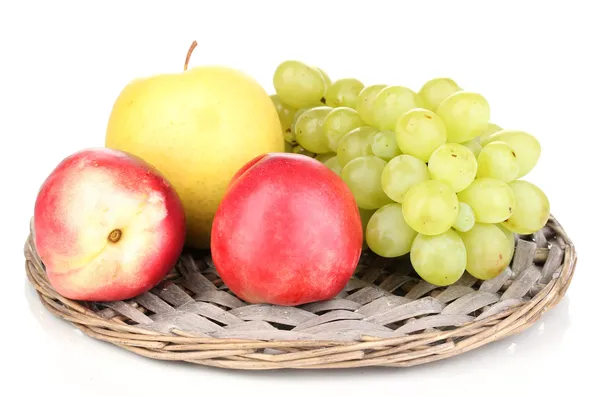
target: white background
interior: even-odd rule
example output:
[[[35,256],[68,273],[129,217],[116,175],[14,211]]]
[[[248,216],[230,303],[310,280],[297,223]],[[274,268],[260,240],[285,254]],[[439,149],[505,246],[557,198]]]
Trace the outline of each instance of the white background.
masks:
[[[24,390],[46,395],[207,394],[285,395],[290,394],[397,394],[430,391],[438,395],[548,392],[572,389],[573,384],[596,386],[596,359],[598,319],[598,211],[600,96],[598,49],[600,34],[595,1],[445,1],[284,1],[138,2],[118,1],[78,2],[21,0],[0,2],[0,156],[2,177],[0,185],[0,240],[3,258],[0,310],[2,394],[20,394]],[[279,62],[293,57],[324,68],[332,78],[357,77],[365,83],[403,84],[416,90],[430,77],[451,76],[464,88],[484,94],[491,104],[493,121],[506,128],[523,129],[539,137],[544,151],[536,169],[527,178],[544,189],[551,201],[552,211],[575,241],[580,260],[572,285],[562,303],[526,332],[451,359],[410,369],[362,369],[346,371],[236,372],[148,360],[85,337],[44,310],[26,280],[22,250],[38,186],[61,159],[79,149],[103,144],[105,126],[113,101],[124,86],[134,77],[181,70],[188,45],[196,38],[199,43],[191,65],[222,64],[245,70],[272,93],[271,75]]]

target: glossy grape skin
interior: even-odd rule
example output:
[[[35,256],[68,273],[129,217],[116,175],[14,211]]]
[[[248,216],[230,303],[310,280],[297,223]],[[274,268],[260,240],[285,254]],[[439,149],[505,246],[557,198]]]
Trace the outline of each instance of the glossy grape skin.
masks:
[[[327,90],[325,95],[326,105],[333,107],[349,107],[355,110],[359,94],[364,87],[364,84],[355,78],[346,78],[335,81]]]
[[[434,79],[427,81],[418,92],[423,108],[436,112],[441,102],[449,96],[457,92],[462,90],[455,81],[449,78],[434,78]]]
[[[325,117],[331,112],[332,108],[325,106],[320,106],[305,111],[301,114],[296,122],[295,127],[296,140],[301,146],[310,151],[317,154],[330,152],[327,138],[323,130],[323,125]]]
[[[317,154],[314,153],[306,149],[300,145],[296,145],[292,147],[292,153],[304,155],[308,156],[312,158],[315,158]]]
[[[321,75],[325,83],[326,88],[330,87],[332,83],[331,79],[330,78],[326,72],[320,68],[316,67],[315,68]]]
[[[370,219],[372,216],[376,211],[376,209],[365,209],[359,208],[359,212],[361,220],[363,233],[363,243],[362,248],[363,250],[368,248],[368,245],[366,239],[366,228]]]
[[[381,181],[384,192],[392,199],[396,202],[401,203],[404,201],[404,197],[409,188],[416,184],[430,179],[427,166],[423,161],[410,155],[403,154],[391,159],[384,168]]]
[[[393,202],[385,194],[381,186],[381,174],[386,163],[385,161],[372,155],[368,155],[355,158],[346,164],[342,169],[341,176],[343,180],[351,190],[354,197],[359,208],[366,209],[377,209],[387,204]]]
[[[358,114],[354,109],[347,107],[339,107],[332,110],[325,118],[323,128],[325,134],[327,138],[329,147],[333,152],[337,152],[338,145],[341,138],[349,132],[357,128],[365,125],[364,123]]]
[[[431,236],[422,234],[418,234],[414,240],[410,252],[410,256],[413,267],[419,276],[428,283],[438,286],[447,286],[452,284],[459,280],[464,273],[467,265],[467,250],[460,236],[454,231],[450,229],[440,234]]]
[[[375,84],[363,88],[359,94],[356,105],[356,109],[360,116],[363,121],[368,125],[375,127],[376,125],[373,113],[373,104],[377,95],[381,90],[388,85],[382,84]]]
[[[541,146],[538,140],[532,135],[523,131],[509,130],[504,130],[491,134],[486,140],[484,146],[493,142],[503,142],[509,145],[516,154],[516,156],[519,166],[519,171],[516,178],[519,179],[528,174],[536,165],[541,155]]]
[[[367,244],[372,251],[380,256],[389,258],[402,256],[410,252],[411,245],[417,234],[405,221],[402,210],[402,205],[397,203],[392,203],[379,208],[371,217],[366,228],[366,238]]]
[[[412,109],[420,107],[420,101],[416,93],[410,89],[402,86],[387,86],[378,93],[372,105],[373,115],[373,119],[376,127],[380,130],[395,130],[396,124],[398,120],[403,114]]]
[[[442,182],[435,180],[427,180],[414,185],[405,193],[403,204],[403,213],[407,224],[416,231],[422,234],[431,235],[441,234],[451,228],[455,222],[458,215],[458,200],[456,195],[448,185]]]
[[[481,95],[476,93],[464,91],[459,91],[446,98],[439,106],[436,113],[443,120],[446,127],[447,135],[447,141],[451,143],[463,143],[473,139],[483,134],[487,129],[490,117],[490,109],[489,104],[485,98]]]
[[[396,137],[394,131],[382,131],[373,136],[373,141],[371,145],[371,149],[373,154],[387,161],[401,154],[401,152],[396,141]]]
[[[325,95],[326,89],[326,83],[321,74],[318,70],[299,61],[293,60],[289,60],[281,63],[275,71],[273,78],[273,83],[275,90],[281,101],[294,108],[301,108],[321,105],[321,98]]]
[[[336,154],[332,152],[329,152],[325,153],[321,153],[317,155],[316,155],[315,159],[316,159],[320,162],[324,163],[330,158],[336,155]]]
[[[438,180],[446,183],[456,192],[460,192],[469,186],[474,179],[477,173],[477,161],[472,151],[462,145],[455,143],[448,143],[437,148],[432,154],[429,160],[428,166],[431,179]]]
[[[465,245],[467,252],[467,264],[466,268],[467,272],[477,279],[484,280],[489,280],[499,275],[510,263],[511,255],[510,241],[508,240],[507,236],[499,227],[494,224],[486,224],[476,223],[470,231],[459,234]]]
[[[487,140],[490,136],[496,132],[500,131],[504,128],[501,128],[499,125],[489,122],[487,128],[480,137],[480,143],[483,147],[486,143],[487,145]]]
[[[337,156],[333,156],[324,161],[324,164],[330,169],[336,173],[336,174],[341,175],[342,167],[339,163],[338,158]]]
[[[453,228],[458,231],[463,232],[469,231],[475,224],[475,218],[474,213],[471,207],[467,204],[463,202],[459,202],[459,212],[456,220],[454,224],[453,223]]]
[[[441,118],[431,111],[423,109],[414,109],[408,111],[399,118],[396,124],[395,129],[396,140],[399,147],[402,152],[418,158],[426,162],[428,162],[431,155],[437,148],[446,143],[446,128]]]
[[[373,155],[371,145],[374,137],[378,132],[376,129],[368,126],[364,126],[352,130],[341,138],[338,144],[337,150],[338,160],[341,166],[343,167],[351,160],[358,157],[368,155]]]
[[[480,138],[476,138],[463,143],[461,143],[461,144],[466,147],[473,152],[473,153],[476,159],[479,155],[482,149],[482,145],[480,143]]]
[[[512,260],[516,246],[515,238],[515,234],[500,224],[496,224],[496,225],[505,235],[509,243],[509,248],[510,252],[508,261],[510,262]]]
[[[513,214],[515,206],[515,196],[509,185],[497,179],[485,178],[475,179],[469,187],[458,193],[458,199],[467,204],[472,208],[475,215],[475,221],[479,223],[500,223],[507,219]]]
[[[550,204],[548,199],[544,192],[538,187],[530,182],[522,180],[516,180],[508,184],[515,197],[515,202],[512,215],[501,224],[506,228],[514,233],[523,234],[532,234],[543,228],[549,219],[550,213]]]
[[[519,163],[515,152],[510,146],[502,142],[498,141],[489,143],[482,150],[478,158],[477,178],[493,178],[508,183],[516,179],[519,172]]]
[[[282,102],[278,95],[270,95],[272,101],[275,107],[279,117],[280,123],[285,140],[290,143],[295,143],[295,137],[292,132],[291,126],[294,119],[294,114],[298,111],[294,108]]]

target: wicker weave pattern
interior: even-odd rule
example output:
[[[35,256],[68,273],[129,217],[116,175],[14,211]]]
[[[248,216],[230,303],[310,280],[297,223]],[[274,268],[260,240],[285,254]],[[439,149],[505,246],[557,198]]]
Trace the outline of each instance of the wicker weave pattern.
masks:
[[[131,300],[107,303],[80,303],[63,298],[54,291],[47,280],[44,269],[30,237],[26,243],[27,274],[37,290],[44,306],[53,313],[71,322],[87,335],[153,359],[178,360],[219,367],[244,369],[311,368],[339,368],[376,365],[385,366],[411,366],[450,357],[515,333],[528,327],[546,310],[558,303],[567,289],[575,268],[576,254],[572,243],[553,216],[546,227],[535,235],[518,237],[512,264],[500,276],[482,283],[466,273],[456,285],[440,288],[420,280],[413,272],[409,262],[378,258],[371,254],[363,255],[355,276],[335,299],[296,307],[286,307],[263,304],[247,304],[229,293],[215,271],[209,255],[192,256],[189,252],[182,256],[175,271],[156,288]]]

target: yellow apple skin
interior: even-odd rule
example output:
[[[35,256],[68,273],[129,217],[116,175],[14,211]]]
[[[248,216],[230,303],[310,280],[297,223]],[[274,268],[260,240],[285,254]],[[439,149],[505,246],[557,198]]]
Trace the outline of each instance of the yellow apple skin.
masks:
[[[273,102],[263,88],[254,79],[239,71],[225,67],[207,66],[193,68],[181,73],[163,74],[133,81],[124,88],[114,103],[108,122],[105,143],[106,147],[118,149],[135,154],[154,166],[172,183],[182,200],[187,220],[187,241],[189,245],[203,249],[210,247],[210,236],[213,219],[230,180],[243,165],[257,156],[270,152],[283,152],[285,148],[280,122]]]
[[[128,299],[147,291],[158,284],[175,265],[182,251],[185,240],[185,218],[182,204],[174,189],[158,171],[137,157],[115,150],[100,148],[82,150],[67,157],[54,169],[41,186],[35,204],[33,226],[37,251],[46,268],[48,279],[57,292],[67,298],[89,301],[110,301]]]

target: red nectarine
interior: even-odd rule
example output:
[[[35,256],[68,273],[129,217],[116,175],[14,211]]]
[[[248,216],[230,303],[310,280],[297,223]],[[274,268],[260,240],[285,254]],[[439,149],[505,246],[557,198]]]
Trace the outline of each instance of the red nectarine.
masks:
[[[211,237],[212,258],[219,274],[231,291],[244,300],[251,303],[267,303],[291,306],[332,298],[340,292],[354,273],[361,253],[362,243],[362,225],[356,202],[349,189],[339,176],[317,160],[299,154],[271,153],[256,158],[245,165],[233,178],[214,218]]]
[[[34,231],[36,248],[46,268],[49,280],[58,293],[68,298],[83,300],[105,301],[128,299],[143,293],[160,282],[175,264],[182,250],[185,239],[185,217],[181,201],[167,180],[157,171],[141,159],[117,150],[101,148],[83,150],[67,157],[54,169],[42,185],[37,197],[34,210]]]

